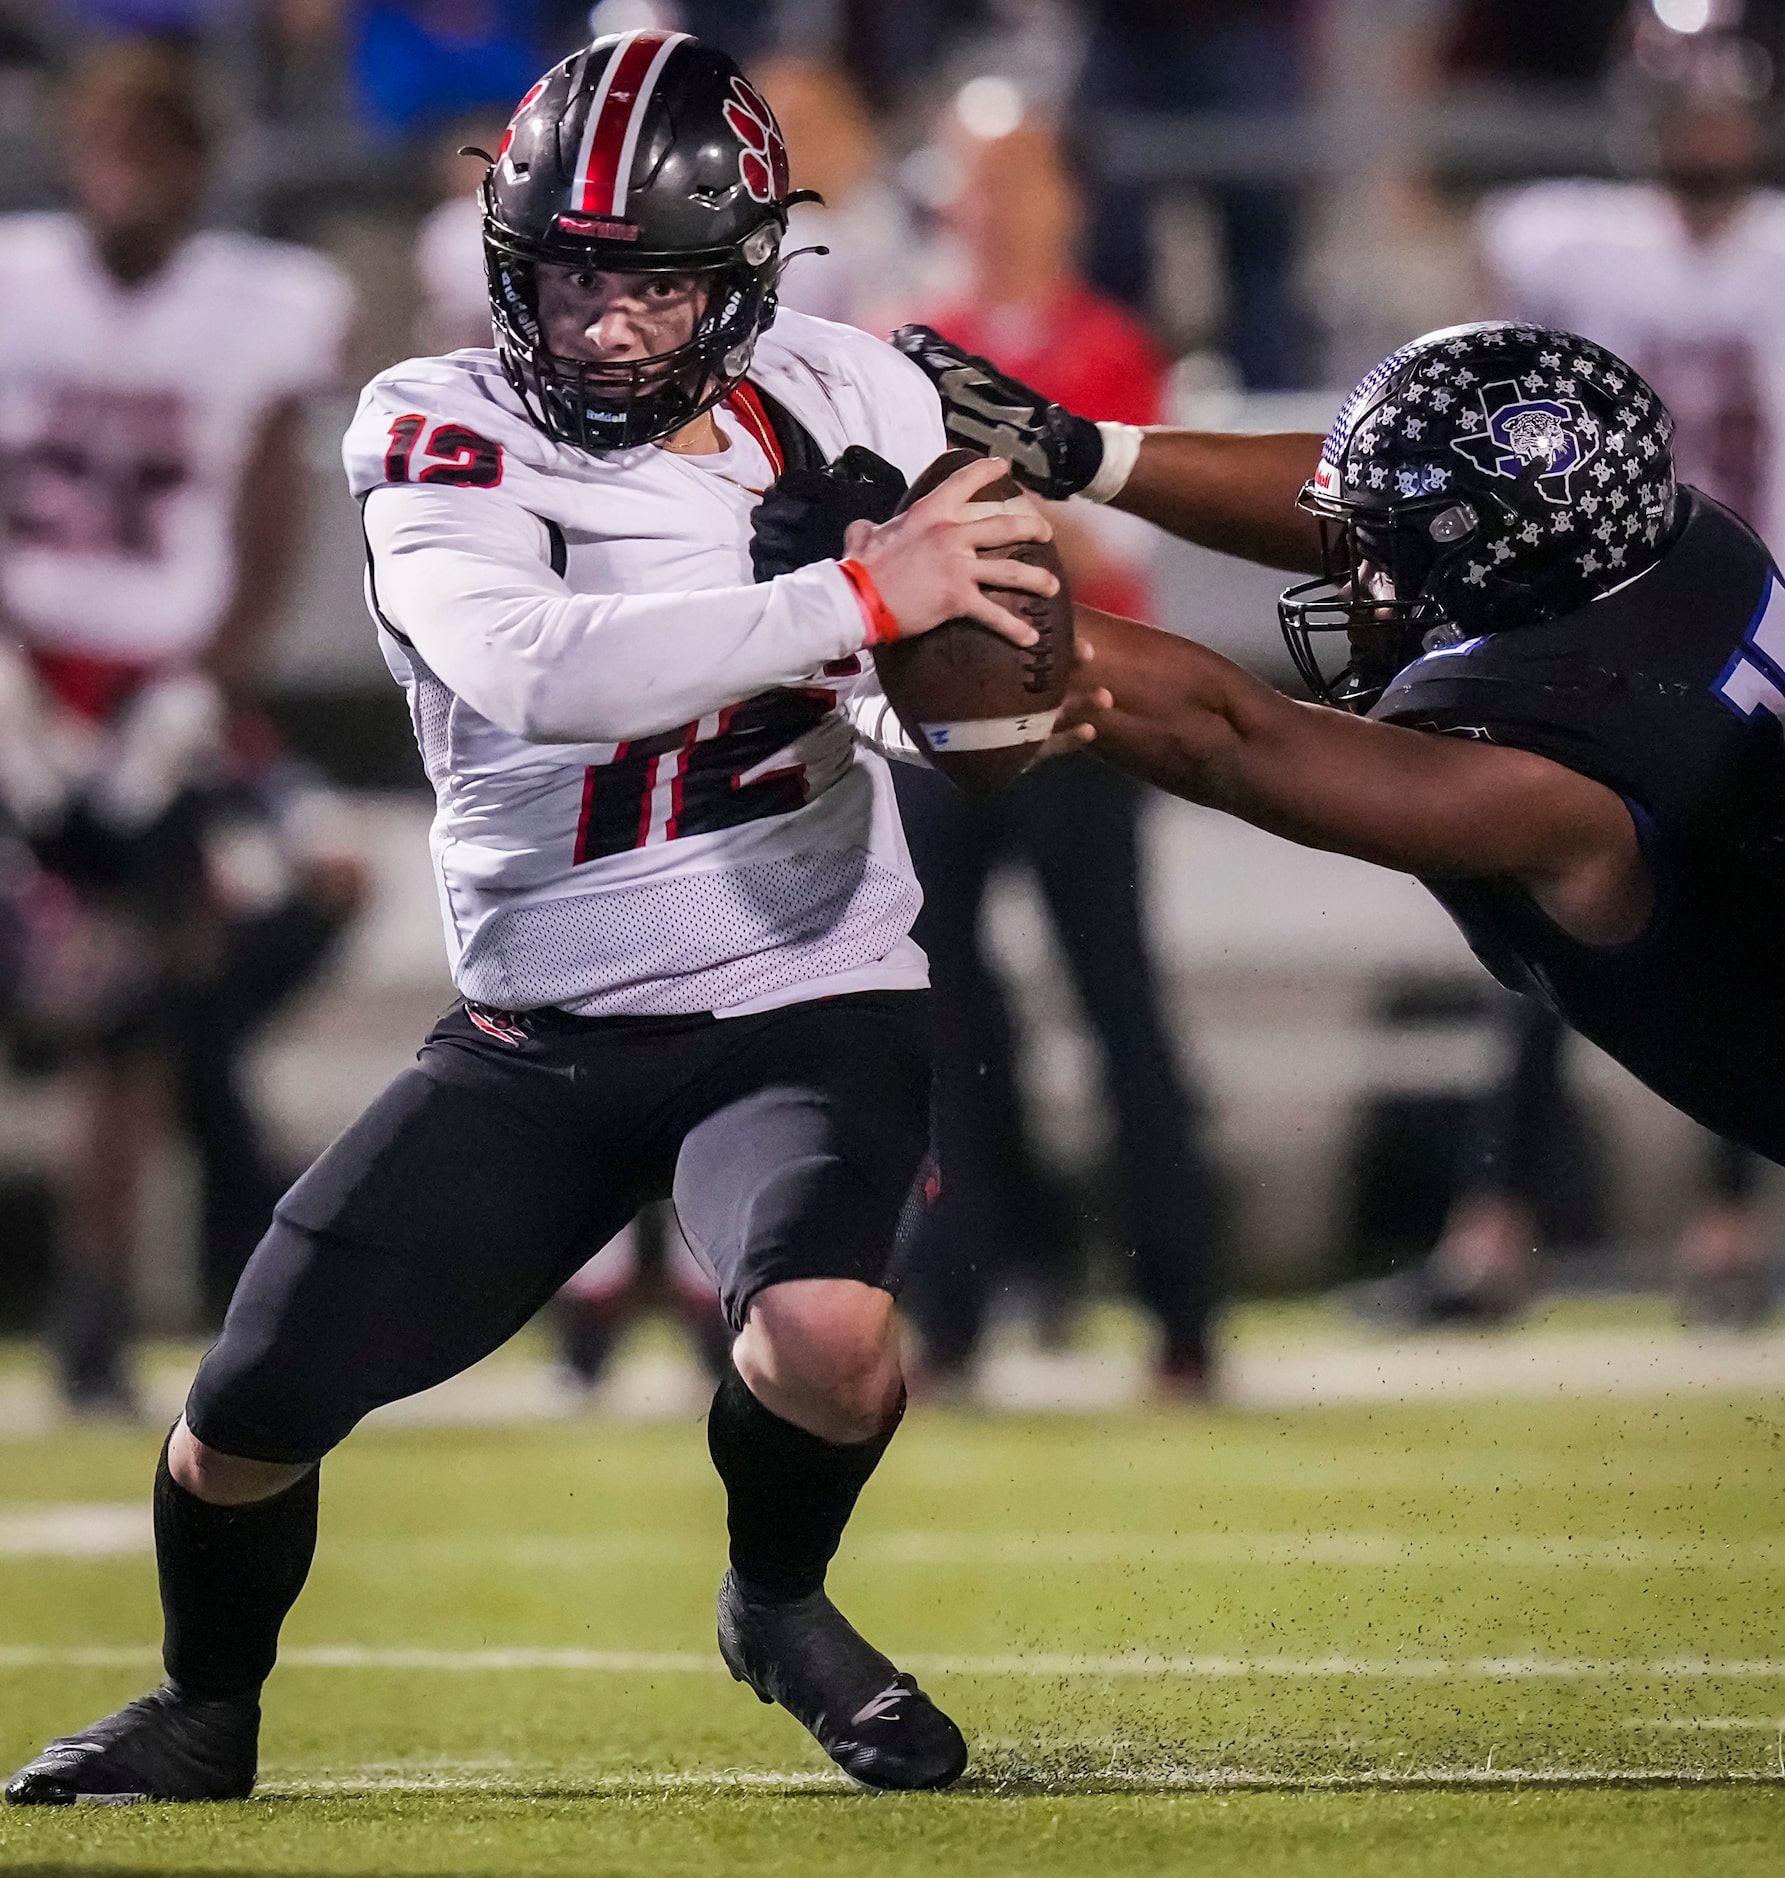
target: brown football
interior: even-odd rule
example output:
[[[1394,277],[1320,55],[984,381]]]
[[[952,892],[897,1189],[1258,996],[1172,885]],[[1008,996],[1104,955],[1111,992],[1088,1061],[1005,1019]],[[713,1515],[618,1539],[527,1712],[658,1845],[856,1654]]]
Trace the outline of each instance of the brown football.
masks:
[[[1022,649],[972,619],[955,619],[913,638],[876,648],[874,658],[881,685],[905,729],[943,773],[969,792],[989,792],[1010,783],[1036,760],[1059,712],[1073,658],[1073,605],[1055,544],[1029,541],[991,554],[1049,568],[1062,582],[1053,598],[989,588],[999,603],[1027,617],[1041,635],[1035,645]],[[908,507],[976,457],[957,448],[939,457],[913,484],[900,507]],[[978,500],[995,504],[1024,493],[1008,474],[979,492]]]

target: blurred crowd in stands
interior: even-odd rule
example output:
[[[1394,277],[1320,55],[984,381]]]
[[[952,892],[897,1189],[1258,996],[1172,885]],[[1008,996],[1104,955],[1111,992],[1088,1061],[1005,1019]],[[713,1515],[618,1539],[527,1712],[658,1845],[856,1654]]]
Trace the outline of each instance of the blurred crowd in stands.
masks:
[[[157,1129],[184,1128],[202,1167],[203,1309],[214,1319],[283,1177],[237,1084],[240,1055],[268,1014],[319,971],[365,888],[329,831],[328,781],[285,752],[264,711],[266,647],[304,505],[296,436],[304,404],[405,353],[488,343],[476,186],[510,107],[548,61],[597,32],[673,25],[722,44],[748,66],[785,125],[796,183],[825,199],[795,211],[785,303],[878,332],[923,318],[1094,418],[1190,420],[1211,394],[1338,391],[1394,343],[1450,320],[1509,313],[1584,331],[1633,359],[1675,408],[1683,472],[1785,544],[1785,199],[1775,193],[1785,0],[719,0],[61,0],[0,0],[0,257],[0,444],[6,455],[0,658],[8,1028],[14,1066],[75,1077],[81,1110],[59,1186],[55,1329],[64,1390],[76,1405],[126,1404],[129,1269],[143,1158]],[[925,1228],[909,1299],[938,1386],[968,1374],[990,1311],[1016,1283],[1055,1321],[1078,1290],[1085,1230],[1032,1143],[1008,1007],[981,935],[987,882],[1007,864],[1032,871],[1099,1053],[1113,1148],[1096,1228],[1157,1328],[1160,1387],[1194,1395],[1210,1386],[1209,1324],[1224,1287],[1227,1211],[1187,1047],[1165,1019],[1144,928],[1140,791],[1083,756],[1058,762],[990,803],[900,776],[945,1023],[938,1137],[949,1178]],[[1421,1317],[1503,1317],[1530,1295],[1546,1214],[1544,1150],[1576,1125],[1553,1026],[1506,1016],[1508,1077],[1447,1173],[1439,1251],[1402,1281],[1395,1309]],[[718,1357],[714,1319],[670,1221],[656,1220],[571,1292],[565,1360],[595,1381],[626,1311],[654,1285]],[[1708,1149],[1706,1195],[1684,1238],[1679,1273],[1711,1315],[1752,1322],[1767,1306],[1752,1163]],[[1149,531],[1076,503],[1057,524],[1077,592],[1098,606],[1153,613]],[[119,358],[147,388],[120,401]]]

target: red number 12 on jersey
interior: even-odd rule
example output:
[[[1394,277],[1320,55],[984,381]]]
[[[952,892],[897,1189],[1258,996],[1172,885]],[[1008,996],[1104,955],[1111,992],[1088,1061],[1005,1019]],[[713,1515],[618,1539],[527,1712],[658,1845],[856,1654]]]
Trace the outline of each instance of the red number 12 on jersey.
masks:
[[[503,458],[501,445],[457,423],[439,423],[427,439],[424,455],[438,460],[422,468],[418,477],[412,476],[412,458],[428,419],[419,414],[406,414],[393,420],[384,465],[386,480],[393,483],[417,482],[491,488],[502,482]]]

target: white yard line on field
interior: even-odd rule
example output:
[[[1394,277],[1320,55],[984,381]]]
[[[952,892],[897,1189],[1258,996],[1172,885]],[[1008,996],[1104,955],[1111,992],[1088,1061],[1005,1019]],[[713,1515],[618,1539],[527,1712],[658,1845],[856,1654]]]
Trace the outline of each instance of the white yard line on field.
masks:
[[[257,1787],[257,1797],[403,1792],[487,1792],[499,1797],[505,1789],[524,1791],[537,1783],[518,1773],[508,1779],[475,1763],[414,1772],[387,1772],[377,1768],[355,1770],[338,1777],[309,1777],[299,1772],[268,1769]],[[809,1770],[726,1769],[672,1774],[566,1775],[566,1794],[673,1791],[691,1789],[852,1790],[855,1785],[840,1773]]]
[[[901,1658],[905,1667],[920,1674],[1026,1678],[1307,1679],[1354,1678],[1381,1680],[1785,1680],[1785,1659],[1722,1659],[1678,1657],[1645,1660],[1536,1657],[1404,1658],[1256,1656],[1046,1652],[1029,1654],[911,1654]],[[323,1645],[290,1647],[281,1652],[280,1663],[288,1669],[464,1673],[535,1671],[631,1675],[727,1673],[717,1653],[526,1647],[463,1649]],[[158,1660],[149,1646],[0,1646],[0,1669],[143,1667]]]
[[[25,1505],[0,1503],[0,1557],[99,1557],[150,1551],[153,1546],[151,1511],[146,1498],[138,1502]]]
[[[1055,1772],[1042,1765],[1022,1774],[969,1776],[968,1794],[1021,1790],[1297,1792],[1465,1788],[1725,1787],[1785,1785],[1785,1776],[1769,1772],[1704,1773],[1665,1769],[1390,1768],[1321,1776],[1282,1775],[1227,1768]],[[655,1774],[569,1775],[561,1783],[501,1779],[475,1765],[404,1774],[371,1768],[337,1777],[312,1778],[271,1768],[257,1789],[257,1797],[304,1797],[395,1792],[482,1792],[496,1798],[534,1794],[543,1783],[559,1798],[672,1791],[860,1791],[841,1773],[810,1770],[725,1769]]]
[[[859,1563],[925,1567],[1068,1568],[1110,1565],[1264,1565],[1380,1569],[1414,1566],[1590,1569],[1618,1571],[1785,1571],[1785,1535],[1734,1540],[1544,1535],[1406,1537],[1372,1532],[1223,1531],[1203,1533],[975,1533],[941,1529],[853,1535],[847,1555]],[[394,1534],[346,1538],[329,1546],[330,1561],[363,1569],[381,1564],[408,1574],[435,1568],[490,1566],[577,1569],[710,1558],[722,1543],[721,1534],[607,1532],[545,1534],[458,1532],[447,1534]],[[0,1557],[82,1558],[148,1552],[154,1544],[148,1503],[0,1504]]]
[[[1088,1565],[1157,1563],[1306,1565],[1386,1568],[1410,1565],[1598,1568],[1620,1570],[1785,1568],[1785,1537],[1725,1542],[1698,1539],[1586,1538],[1571,1535],[1459,1536],[1408,1538],[1382,1532],[1284,1532],[1009,1534],[915,1531],[865,1535],[849,1543],[852,1556],[909,1565]]]

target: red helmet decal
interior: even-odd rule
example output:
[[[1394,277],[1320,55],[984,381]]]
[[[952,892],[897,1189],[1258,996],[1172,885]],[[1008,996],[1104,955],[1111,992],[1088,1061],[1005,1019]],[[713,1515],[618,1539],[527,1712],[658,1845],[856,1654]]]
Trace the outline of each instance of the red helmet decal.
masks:
[[[759,93],[742,77],[732,77],[731,88],[734,97],[723,106],[724,117],[743,147],[738,158],[741,180],[752,199],[765,203],[778,201],[788,193],[790,171],[784,139],[771,110]]]
[[[507,126],[496,155],[498,161],[507,154],[512,145],[516,127],[528,108],[537,100],[548,84],[551,75],[549,73],[534,84],[520,102]]]

